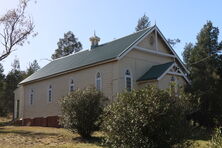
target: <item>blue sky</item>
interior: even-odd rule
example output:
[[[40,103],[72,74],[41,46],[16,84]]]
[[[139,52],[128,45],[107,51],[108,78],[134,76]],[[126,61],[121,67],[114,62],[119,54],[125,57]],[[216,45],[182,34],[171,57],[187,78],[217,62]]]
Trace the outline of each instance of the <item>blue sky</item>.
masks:
[[[26,44],[22,47],[17,47],[17,50],[11,54],[8,58],[1,62],[4,66],[5,72],[6,74],[11,68],[11,64],[16,56],[20,61],[21,69],[25,70],[30,62],[31,62],[36,58],[41,68],[49,62],[43,59],[50,59],[52,54],[57,47],[58,40],[63,37],[63,34],[68,31],[72,31],[83,45],[84,50],[90,47],[89,37],[93,35],[94,30],[96,30],[96,34],[101,38],[101,44],[124,36],[135,32],[135,27],[139,18],[145,13],[150,19],[153,26],[156,20],[157,26],[158,26],[166,38],[179,38],[182,42],[174,47],[177,54],[181,56],[185,43],[190,42],[195,43],[197,34],[208,19],[209,20],[222,31],[222,8],[221,10],[222,0],[108,0],[37,0],[37,4],[32,0],[29,4],[27,12],[30,14],[34,21],[35,25],[35,30],[39,34],[34,38],[29,38],[30,44]],[[0,15],[3,15],[8,9],[17,7],[18,0],[0,0]],[[222,39],[221,33],[219,36],[220,40]]]

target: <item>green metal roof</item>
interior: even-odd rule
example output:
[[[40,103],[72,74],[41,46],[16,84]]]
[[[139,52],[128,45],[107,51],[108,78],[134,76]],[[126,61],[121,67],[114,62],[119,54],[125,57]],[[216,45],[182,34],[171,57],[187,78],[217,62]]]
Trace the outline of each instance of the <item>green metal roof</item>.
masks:
[[[97,47],[90,50],[86,50],[64,57],[55,60],[51,62],[30,76],[19,83],[22,84],[32,81],[55,75],[60,73],[76,69],[93,64],[100,62],[117,58],[118,55],[124,52],[132,46],[141,38],[155,26],[148,28],[143,30],[124,37],[104,44],[102,44]]]
[[[139,81],[154,80],[158,79],[174,62],[170,62],[168,63],[162,64],[153,66],[141,77],[136,81]]]

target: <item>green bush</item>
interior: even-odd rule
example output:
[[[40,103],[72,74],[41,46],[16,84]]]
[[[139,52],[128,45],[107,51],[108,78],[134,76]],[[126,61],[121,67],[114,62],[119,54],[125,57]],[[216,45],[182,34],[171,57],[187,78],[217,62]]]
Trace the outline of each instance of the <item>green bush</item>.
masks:
[[[172,95],[175,93],[170,93],[170,91],[165,90],[161,90],[155,87],[151,86],[146,86],[148,87],[138,90],[134,90],[130,92],[121,93],[114,102],[106,107],[103,117],[104,121],[102,127],[106,134],[105,143],[109,145],[114,148],[125,147],[130,148],[139,147],[137,148],[170,147],[176,144],[184,142],[186,137],[190,136],[191,127],[190,123],[186,119],[186,114],[191,111],[190,100],[193,97],[190,95],[186,95],[182,92],[179,93],[179,95]]]
[[[213,135],[211,140],[210,143],[211,148],[222,148],[222,137],[221,128],[216,128]]]
[[[102,93],[93,88],[85,88],[87,89],[80,90],[76,90],[63,98],[60,100],[62,115],[60,122],[61,126],[62,125],[73,132],[78,132],[82,138],[86,139],[90,138],[92,133],[99,128],[100,123],[98,120],[102,112],[104,104],[105,98]]]

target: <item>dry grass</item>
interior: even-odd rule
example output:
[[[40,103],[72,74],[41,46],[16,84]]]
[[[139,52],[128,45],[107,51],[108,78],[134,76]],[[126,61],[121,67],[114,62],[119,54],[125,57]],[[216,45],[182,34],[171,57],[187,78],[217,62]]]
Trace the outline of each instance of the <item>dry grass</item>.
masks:
[[[33,126],[34,127],[24,126],[7,126],[5,125],[9,123],[10,119],[11,118],[0,118],[0,148],[25,148],[29,147],[36,148],[103,148],[100,144],[103,136],[101,132],[97,132],[93,134],[94,139],[87,141],[82,140],[78,134],[74,134],[66,129],[60,128],[39,127]],[[192,140],[190,140],[194,142],[192,146],[189,148],[209,148],[209,139],[199,138],[201,139]]]
[[[74,134],[69,131],[65,129],[59,128],[39,127],[17,126],[0,126],[0,148],[25,148],[29,147],[36,148],[85,148],[102,148],[100,145],[102,134],[98,132],[94,134],[93,135],[93,139],[89,141],[84,141],[80,138],[78,134]],[[2,121],[0,125],[4,125],[9,121],[6,119],[0,119]]]

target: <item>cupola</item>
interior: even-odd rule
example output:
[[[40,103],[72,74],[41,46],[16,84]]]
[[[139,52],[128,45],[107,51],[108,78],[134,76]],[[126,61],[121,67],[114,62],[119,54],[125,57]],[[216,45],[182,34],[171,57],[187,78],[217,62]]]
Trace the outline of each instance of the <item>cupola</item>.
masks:
[[[94,36],[90,37],[91,45],[91,49],[92,49],[98,46],[99,44],[100,38],[97,36],[96,35],[94,31]]]

